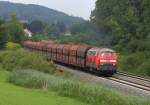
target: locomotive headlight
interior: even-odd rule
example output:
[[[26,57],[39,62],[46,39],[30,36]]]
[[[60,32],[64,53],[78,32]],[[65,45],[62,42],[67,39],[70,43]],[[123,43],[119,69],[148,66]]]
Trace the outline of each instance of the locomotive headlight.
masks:
[[[110,60],[110,62],[116,62],[116,60]]]
[[[100,62],[107,62],[107,60],[100,60]]]

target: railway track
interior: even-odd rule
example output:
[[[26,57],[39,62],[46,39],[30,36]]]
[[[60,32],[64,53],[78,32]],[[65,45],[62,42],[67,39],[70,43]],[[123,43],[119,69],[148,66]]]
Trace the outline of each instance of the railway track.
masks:
[[[129,86],[144,90],[145,91],[150,92],[150,79],[139,76],[141,77],[138,77],[138,76],[125,73],[119,73],[121,72],[118,73],[112,77],[107,77],[97,76],[111,81],[112,81],[123,84]],[[79,70],[77,70],[80,72],[83,72]],[[93,74],[91,74],[95,76],[97,75]],[[69,68],[72,69],[73,71],[73,68]],[[87,73],[89,73],[88,71]]]
[[[111,77],[107,77],[97,76],[108,80],[109,80],[120,83],[126,85],[140,89],[150,92],[150,79],[149,78],[145,78],[141,76],[133,75],[121,72],[118,72],[117,74]],[[90,73],[91,74],[95,76],[97,75]],[[77,70],[81,72],[83,71]],[[73,71],[73,68],[69,68],[72,69]],[[88,71],[87,73],[89,73]]]
[[[145,90],[150,92],[150,79],[148,78],[143,78],[145,77],[135,75],[129,74],[122,72],[118,72],[118,74],[117,74],[112,77],[108,78],[110,80],[124,84],[134,87],[144,90]]]
[[[149,82],[150,82],[150,77],[146,77],[140,76],[133,74],[119,71],[118,74],[121,75],[130,77],[142,80]]]
[[[150,83],[146,81],[145,82],[147,83],[142,84],[143,80],[141,80],[136,78],[136,80],[134,80],[135,78],[134,79],[130,77],[130,78],[126,76],[125,77],[121,77],[124,75],[118,75],[120,74],[115,75],[112,77],[105,77],[98,75],[93,74],[95,73],[91,73],[79,70],[79,69],[72,68],[65,66],[57,65],[58,68],[65,71],[70,72],[72,74],[74,74],[74,78],[87,82],[95,83],[98,84],[106,86],[111,88],[118,89],[118,90],[126,93],[129,94],[137,96],[148,97],[150,97],[150,85],[149,87]],[[130,79],[127,80],[125,79],[126,77]],[[140,82],[138,81],[140,80]]]
[[[115,78],[109,78],[109,80],[110,80],[121,83],[127,85],[137,88],[147,91],[149,91],[150,93],[150,87],[144,85],[138,84],[134,82],[123,80],[122,80]]]

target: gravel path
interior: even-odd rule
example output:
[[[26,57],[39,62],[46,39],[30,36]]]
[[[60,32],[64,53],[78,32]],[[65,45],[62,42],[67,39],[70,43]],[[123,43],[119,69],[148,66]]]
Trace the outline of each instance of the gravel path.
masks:
[[[102,77],[97,76],[87,73],[74,69],[73,69],[59,65],[57,65],[58,69],[59,69],[69,72],[75,76],[73,78],[80,80],[85,82],[98,84],[104,86],[106,86],[111,89],[116,89],[116,90],[124,93],[130,95],[139,96],[147,98],[150,98],[150,92],[148,91],[143,90],[135,87],[130,86],[120,83],[110,80],[107,79]]]

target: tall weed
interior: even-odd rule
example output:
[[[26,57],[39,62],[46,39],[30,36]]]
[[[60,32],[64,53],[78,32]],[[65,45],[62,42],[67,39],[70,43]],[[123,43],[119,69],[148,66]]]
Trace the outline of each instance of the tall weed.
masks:
[[[13,71],[8,79],[9,81],[10,82],[15,84],[18,85],[26,87],[39,88],[55,91],[60,95],[66,96],[68,97],[72,97],[85,102],[95,105],[146,105],[150,104],[150,102],[145,100],[129,96],[129,97],[126,96],[113,90],[111,90],[107,88],[101,87],[94,84],[88,84],[71,80],[65,79],[46,74],[33,70],[16,70],[18,71]]]

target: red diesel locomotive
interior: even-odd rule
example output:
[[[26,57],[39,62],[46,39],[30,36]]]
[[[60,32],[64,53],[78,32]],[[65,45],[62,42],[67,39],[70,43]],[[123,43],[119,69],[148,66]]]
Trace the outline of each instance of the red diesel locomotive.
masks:
[[[85,45],[73,45],[63,44],[49,43],[41,42],[25,41],[24,44],[25,47],[37,53],[38,53],[42,54],[46,56],[48,60],[52,60],[56,62],[60,62],[61,63],[78,67],[98,73],[98,74],[111,75],[115,74],[117,71],[117,55],[115,51],[111,49],[107,48],[101,48],[93,47]]]

